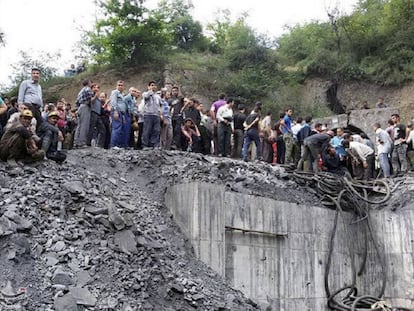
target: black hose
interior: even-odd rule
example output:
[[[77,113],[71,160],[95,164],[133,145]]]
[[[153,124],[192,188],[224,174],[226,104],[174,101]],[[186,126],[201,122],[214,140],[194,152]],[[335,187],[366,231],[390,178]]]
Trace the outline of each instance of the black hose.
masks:
[[[314,174],[295,171],[293,174],[299,184],[305,182],[308,186],[315,187],[324,205],[336,210],[332,231],[329,242],[329,247],[324,277],[325,291],[328,298],[328,306],[331,310],[340,311],[359,311],[371,309],[373,305],[379,302],[385,291],[387,278],[387,273],[384,256],[381,256],[380,249],[373,232],[373,228],[371,224],[369,212],[371,204],[381,204],[386,202],[390,198],[391,194],[390,188],[387,181],[378,180],[372,181],[355,181],[348,178],[326,173]],[[344,220],[343,211],[352,211],[355,217],[348,225],[356,226],[361,226],[364,239],[362,261],[358,270],[356,272],[355,253],[354,244],[346,223],[345,226],[345,231],[348,241],[347,246],[351,262],[351,284],[345,286],[332,292],[329,283],[329,277],[332,263],[334,247],[334,242],[338,226],[340,216]],[[365,270],[368,256],[368,245],[370,241],[373,245],[381,267],[381,287],[377,297],[367,295],[357,296],[357,292],[356,283],[357,277],[362,275]],[[386,310],[375,308],[371,310]]]

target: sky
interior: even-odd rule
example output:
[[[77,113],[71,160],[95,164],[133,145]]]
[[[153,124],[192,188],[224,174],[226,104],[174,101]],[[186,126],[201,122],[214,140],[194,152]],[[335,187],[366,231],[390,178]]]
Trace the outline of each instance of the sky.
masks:
[[[19,50],[30,54],[34,60],[44,53],[61,54],[61,58],[49,60],[54,67],[59,68],[58,74],[63,75],[63,71],[73,63],[77,64],[75,47],[83,30],[92,30],[97,11],[92,0],[0,0],[0,31],[4,32],[6,45],[0,48],[0,88],[10,84],[9,76],[13,73],[11,65],[16,65],[20,59]],[[205,25],[215,19],[215,13],[220,9],[229,9],[234,18],[245,12],[248,13],[247,23],[258,32],[267,34],[272,37],[277,37],[286,32],[286,25],[291,26],[317,20],[327,21],[327,13],[338,7],[340,14],[349,14],[359,0],[215,0],[192,0],[194,7],[192,12],[194,19]],[[154,0],[145,1],[147,7],[154,7],[158,1]]]

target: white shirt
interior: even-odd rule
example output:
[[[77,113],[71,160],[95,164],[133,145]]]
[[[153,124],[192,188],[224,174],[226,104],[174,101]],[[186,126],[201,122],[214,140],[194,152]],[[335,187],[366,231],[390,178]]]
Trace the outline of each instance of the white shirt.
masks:
[[[233,110],[227,104],[220,107],[217,112],[217,118],[218,122],[223,122],[225,119],[226,118],[232,119],[233,117]],[[233,121],[229,122],[229,123],[233,129]]]
[[[19,122],[20,116],[20,112],[16,112],[12,114],[8,120],[6,126],[5,125],[5,130],[7,130],[16,123]],[[36,133],[36,130],[37,122],[35,118],[32,118],[31,124],[30,128],[31,128],[32,133]]]
[[[363,143],[358,142],[354,141],[351,141],[350,144],[348,151],[349,154],[355,158],[356,158],[362,161],[366,161],[366,158],[374,153],[374,150],[370,147]]]
[[[378,154],[384,154],[382,153],[388,154],[391,152],[392,146],[392,141],[388,133],[384,130],[380,128],[378,128],[375,133],[376,133],[377,150]]]
[[[300,129],[302,128],[302,124],[298,123],[297,122],[294,126],[293,125],[291,129],[292,131],[293,136],[296,140],[297,139],[297,135]]]
[[[413,148],[414,146],[414,130],[411,130],[409,133],[408,139],[407,140],[407,144],[410,144],[411,142]]]

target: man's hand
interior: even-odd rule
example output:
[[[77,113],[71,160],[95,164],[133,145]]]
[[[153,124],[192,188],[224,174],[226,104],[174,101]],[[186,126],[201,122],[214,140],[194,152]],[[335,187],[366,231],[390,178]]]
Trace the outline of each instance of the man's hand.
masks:
[[[365,161],[363,161],[363,168],[366,168],[364,169],[368,168],[368,163]]]
[[[113,115],[114,120],[117,121],[119,120],[119,114],[116,110]]]
[[[58,141],[60,141],[60,142],[64,141],[64,137],[62,132],[60,130],[58,133]]]
[[[37,150],[38,152],[38,148],[34,140],[33,139],[29,139],[31,140],[27,141],[27,150],[30,155],[33,155]]]

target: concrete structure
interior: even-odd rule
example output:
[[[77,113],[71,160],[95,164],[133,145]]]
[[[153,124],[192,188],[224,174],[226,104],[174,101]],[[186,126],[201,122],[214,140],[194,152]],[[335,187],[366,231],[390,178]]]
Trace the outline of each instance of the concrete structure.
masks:
[[[328,128],[345,127],[343,128],[352,127],[357,128],[366,133],[371,140],[375,143],[375,134],[373,131],[372,125],[378,121],[381,125],[384,130],[385,129],[388,121],[393,113],[399,113],[398,109],[392,108],[384,108],[382,109],[375,109],[353,110],[348,114],[335,115],[329,117],[314,119],[313,123],[319,122],[323,124],[326,124]]]
[[[226,191],[221,187],[209,184],[192,183],[172,186],[165,195],[165,203],[172,213],[176,222],[191,242],[196,256],[209,265],[233,286],[264,306],[271,306],[273,310],[283,311],[302,310],[328,310],[324,284],[324,276],[329,246],[329,241],[336,211],[323,207],[300,205],[287,202],[288,198],[277,200]],[[414,205],[396,212],[381,210],[372,212],[372,221],[376,237],[385,253],[385,259],[388,270],[385,297],[396,306],[414,308]],[[332,289],[338,289],[350,283],[351,271],[351,263],[347,245],[351,244],[357,247],[357,264],[361,263],[364,242],[362,224],[350,225],[353,214],[346,212],[338,227],[329,282]],[[381,269],[372,245],[368,246],[368,262],[364,274],[358,281],[359,294],[377,294],[381,286]]]

